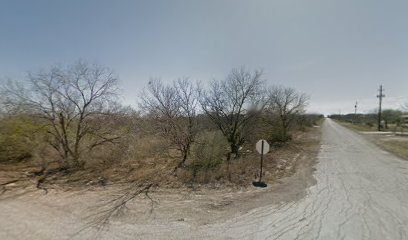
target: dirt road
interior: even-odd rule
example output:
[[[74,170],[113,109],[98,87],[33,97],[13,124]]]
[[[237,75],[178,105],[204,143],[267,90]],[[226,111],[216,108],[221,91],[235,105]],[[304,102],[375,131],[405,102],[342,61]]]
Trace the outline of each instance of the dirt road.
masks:
[[[205,224],[194,224],[188,221],[143,221],[121,220],[114,221],[107,231],[97,236],[98,239],[380,239],[408,239],[408,162],[381,150],[357,134],[327,119],[322,126],[323,138],[315,174],[317,184],[309,188],[306,196],[296,201],[261,206],[245,213],[237,209],[236,214],[226,218]],[[82,203],[77,201],[77,206],[62,207],[65,199],[57,199],[49,205],[39,204],[27,197],[0,202],[0,239],[25,239],[29,236],[33,239],[83,239],[96,238],[93,232],[71,235],[82,227],[81,204],[92,204],[87,201]]]
[[[327,119],[323,125],[323,141],[316,173],[317,184],[309,189],[309,193],[304,199],[279,206],[267,206],[220,225],[210,226],[202,232],[215,232],[214,237],[239,237],[240,233],[246,239],[392,239],[408,239],[408,163],[381,150],[355,133]]]
[[[381,150],[358,135],[328,119],[323,125],[323,141],[316,173],[317,184],[309,189],[307,196],[300,201],[287,203],[279,206],[267,206],[257,209],[226,222],[217,223],[194,230],[195,236],[214,239],[341,239],[376,239],[380,240],[391,239],[408,239],[408,162],[400,159]]]

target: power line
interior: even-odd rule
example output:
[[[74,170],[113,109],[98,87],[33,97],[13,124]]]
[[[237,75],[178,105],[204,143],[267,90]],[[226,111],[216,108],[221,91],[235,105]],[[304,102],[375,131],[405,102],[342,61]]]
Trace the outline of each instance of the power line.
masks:
[[[382,93],[386,90],[384,89],[383,88],[381,84],[380,87],[378,91],[379,91],[379,95],[377,95],[377,98],[379,98],[379,102],[378,117],[378,131],[381,131],[381,114],[382,102],[382,98],[386,96]]]

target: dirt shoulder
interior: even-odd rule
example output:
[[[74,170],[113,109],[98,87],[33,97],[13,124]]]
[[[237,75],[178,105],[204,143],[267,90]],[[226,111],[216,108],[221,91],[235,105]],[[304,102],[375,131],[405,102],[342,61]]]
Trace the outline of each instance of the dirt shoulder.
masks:
[[[158,223],[181,222],[187,222],[192,225],[201,225],[210,223],[214,221],[221,221],[263,206],[297,200],[305,195],[307,188],[315,183],[313,172],[320,146],[320,129],[315,127],[293,142],[297,147],[292,159],[288,159],[289,155],[276,156],[268,159],[273,162],[273,166],[282,165],[277,171],[281,171],[282,177],[272,182],[268,182],[268,187],[263,189],[253,187],[250,182],[246,187],[237,188],[237,187],[214,189],[204,187],[194,190],[187,188],[170,189],[166,188],[156,188],[150,189],[149,195],[142,195],[127,204],[127,213],[110,220],[131,223],[141,223],[146,224],[150,222]],[[116,185],[76,190],[50,188],[47,194],[31,185],[26,187],[8,191],[1,195],[0,205],[5,204],[13,204],[17,206],[19,202],[24,205],[17,208],[26,209],[34,208],[49,212],[46,217],[55,217],[52,213],[61,214],[62,208],[65,213],[70,213],[82,219],[84,227],[91,218],[88,218],[98,212],[98,207],[117,197],[123,186]],[[281,170],[285,162],[285,173]],[[2,171],[3,180],[7,174]]]
[[[308,132],[307,143],[303,145],[300,151],[294,156],[292,172],[278,180],[274,182],[268,182],[268,188],[261,189],[250,186],[239,189],[232,189],[214,190],[203,188],[197,191],[186,191],[174,194],[171,190],[166,190],[158,191],[154,197],[159,203],[154,210],[155,213],[150,220],[159,220],[165,222],[178,220],[187,221],[199,225],[228,219],[236,215],[241,215],[250,211],[253,209],[273,204],[279,204],[290,201],[296,201],[304,196],[308,187],[315,184],[315,180],[313,176],[314,168],[319,150],[320,142],[320,129],[315,129],[312,131]]]
[[[150,188],[148,194],[141,194],[136,198],[128,202],[122,214],[116,214],[109,220],[108,224],[138,224],[142,225],[171,224],[186,224],[191,227],[205,225],[215,222],[222,222],[260,207],[294,201],[303,197],[306,193],[309,186],[316,184],[313,174],[318,152],[319,152],[321,135],[320,128],[316,127],[306,132],[294,139],[293,145],[285,147],[286,155],[279,151],[279,155],[272,151],[265,159],[269,178],[267,188],[261,189],[253,187],[251,182],[242,187],[222,187],[216,189],[204,186],[194,189],[185,187],[175,188]],[[0,210],[3,214],[0,218],[0,238],[5,238],[29,236],[33,239],[40,239],[49,238],[52,230],[55,238],[65,238],[64,236],[75,236],[74,239],[81,239],[83,232],[92,231],[101,226],[97,221],[103,207],[122,194],[124,189],[129,186],[118,184],[111,184],[104,187],[93,186],[83,189],[60,187],[49,187],[47,192],[37,189],[31,180],[23,180],[4,185],[2,190],[7,189],[0,197]],[[0,180],[19,179],[20,175],[11,169],[5,170],[1,168]],[[33,226],[20,233],[19,226]]]
[[[361,134],[365,136],[366,139],[368,139],[373,142],[382,149],[391,153],[403,159],[408,160],[408,136],[400,136],[393,134],[395,133],[378,134],[366,133],[362,132]]]
[[[369,128],[356,126],[349,123],[345,123],[340,121],[335,121],[344,126],[353,130],[363,136],[368,140],[372,142],[378,146],[382,149],[391,153],[403,159],[408,160],[408,134],[404,133],[389,131],[385,131],[381,132],[375,131]]]

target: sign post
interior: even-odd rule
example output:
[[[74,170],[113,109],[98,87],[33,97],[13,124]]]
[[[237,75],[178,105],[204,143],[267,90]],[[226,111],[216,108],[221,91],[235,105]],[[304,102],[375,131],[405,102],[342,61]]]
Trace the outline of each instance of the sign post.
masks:
[[[266,183],[262,182],[263,164],[263,155],[269,152],[269,149],[270,147],[266,140],[260,139],[256,144],[256,150],[261,154],[260,169],[260,174],[259,179],[257,182],[253,182],[253,185],[257,187],[266,187],[267,185]]]

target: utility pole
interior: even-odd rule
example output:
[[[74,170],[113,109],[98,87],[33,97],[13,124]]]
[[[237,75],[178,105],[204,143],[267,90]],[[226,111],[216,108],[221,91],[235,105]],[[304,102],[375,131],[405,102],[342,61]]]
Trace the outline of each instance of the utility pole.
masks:
[[[358,122],[356,121],[357,117],[356,113],[357,115],[357,111],[358,103],[356,100],[355,104],[354,109],[355,107],[354,118],[354,123]]]
[[[381,84],[380,87],[378,91],[379,91],[379,95],[377,95],[377,98],[379,98],[379,102],[378,117],[378,131],[381,131],[381,114],[382,102],[382,98],[386,96],[383,93],[384,90]]]

